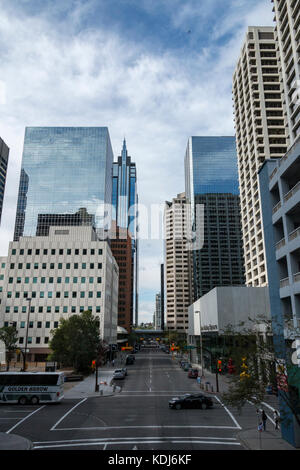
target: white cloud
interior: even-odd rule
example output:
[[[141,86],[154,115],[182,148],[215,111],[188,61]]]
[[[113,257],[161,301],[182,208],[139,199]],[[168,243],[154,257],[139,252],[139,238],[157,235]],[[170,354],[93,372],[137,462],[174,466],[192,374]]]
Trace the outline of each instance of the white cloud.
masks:
[[[201,51],[197,49],[183,54],[170,49],[158,55],[143,47],[142,43],[136,44],[127,41],[125,35],[110,32],[109,25],[105,30],[83,29],[77,34],[73,34],[83,18],[88,18],[93,2],[75,2],[72,14],[56,24],[48,10],[44,10],[42,15],[27,16],[11,5],[10,10],[5,1],[1,3],[0,35],[1,59],[1,78],[5,91],[5,107],[2,121],[1,136],[10,148],[10,158],[4,210],[0,232],[0,255],[6,255],[8,241],[12,239],[24,132],[25,126],[96,126],[108,126],[116,159],[120,153],[123,137],[126,136],[128,151],[137,165],[140,202],[144,204],[159,203],[172,199],[177,193],[184,191],[184,156],[188,138],[192,135],[234,135],[231,94],[231,81],[234,65],[242,43],[242,31],[248,22],[257,23],[266,15],[268,0],[263,0],[248,12],[245,1],[232,2],[233,7],[240,4],[239,19],[230,8],[229,15],[221,18],[215,30],[215,37],[236,28],[236,32],[230,42],[216,50],[214,44],[205,44]],[[141,252],[141,283],[159,289],[158,264],[162,254],[161,248],[153,243],[152,263],[147,252]],[[174,9],[173,23],[179,28],[185,28],[185,22],[194,15],[198,15],[200,28],[204,16],[210,17],[214,5],[210,0],[204,3],[202,11],[195,6],[199,3],[191,0],[180,6],[179,14],[176,18]],[[174,7],[174,1],[164,0],[164,7]]]

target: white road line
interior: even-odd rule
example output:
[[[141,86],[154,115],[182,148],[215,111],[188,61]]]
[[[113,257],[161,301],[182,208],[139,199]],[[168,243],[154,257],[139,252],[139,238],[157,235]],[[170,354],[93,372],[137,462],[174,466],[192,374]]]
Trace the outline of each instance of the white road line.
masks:
[[[190,437],[178,436],[180,437],[172,436],[165,436],[161,438],[154,436],[150,437],[129,437],[103,438],[78,439],[66,440],[62,439],[58,441],[36,441],[33,443],[34,445],[41,444],[49,444],[64,443],[97,442],[118,441],[122,440],[126,442],[126,441],[134,439],[138,441],[146,441],[150,439],[154,439],[169,440],[173,439],[192,440],[198,439],[213,440],[235,441],[238,439],[233,437],[229,438],[223,437],[205,437],[201,436],[195,437],[188,436]]]
[[[7,431],[5,432],[8,434],[18,426],[24,422],[26,420],[45,407],[45,405],[37,409],[24,418],[10,429]]]
[[[151,426],[116,426],[90,427],[68,428],[62,428],[56,429],[52,428],[51,431],[89,431],[93,430],[102,431],[112,430],[129,429],[223,429],[232,430],[241,429],[240,427],[232,426],[200,426],[202,425],[194,426],[183,426],[161,425],[163,426],[156,425]]]
[[[242,429],[241,427],[236,420],[233,415],[228,409],[217,396],[214,397],[217,399],[227,412],[233,421],[236,425],[236,426],[238,429]]]
[[[83,399],[73,407],[61,418],[60,419],[50,430],[50,431],[54,431],[57,425],[58,426],[63,420],[64,419],[74,410],[74,409],[88,399],[86,398]]]
[[[82,442],[82,440],[62,441],[47,441],[43,443],[34,443],[34,449],[54,448],[88,446],[104,446],[103,450],[107,448],[107,446],[145,444],[164,444],[168,443],[177,444],[201,444],[224,445],[241,446],[240,442],[232,442],[236,439],[229,440],[225,438],[221,438],[197,437],[198,438],[171,437],[162,439],[154,437],[150,437],[148,438],[130,438],[98,439],[94,439]],[[43,445],[35,445],[36,444],[45,444]]]

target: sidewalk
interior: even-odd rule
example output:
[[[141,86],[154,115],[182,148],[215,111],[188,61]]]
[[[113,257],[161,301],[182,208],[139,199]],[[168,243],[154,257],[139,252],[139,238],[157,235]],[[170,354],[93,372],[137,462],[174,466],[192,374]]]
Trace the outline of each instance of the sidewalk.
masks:
[[[256,426],[249,429],[245,429],[238,432],[237,437],[244,446],[249,450],[298,450],[283,439],[282,440],[280,431],[276,431],[272,428],[261,432],[261,436],[260,436]],[[228,391],[229,384],[229,380],[228,376],[218,374],[219,392],[216,392],[216,375],[205,369],[204,374],[204,392],[219,396]],[[278,399],[275,395],[266,395],[263,405],[266,409],[267,416],[271,412],[272,414],[275,409],[279,411]],[[192,364],[192,368],[201,369],[198,364]],[[209,381],[209,385],[205,383]],[[210,390],[212,386],[213,390]],[[270,428],[270,426],[266,427]],[[272,425],[273,427],[273,420]]]
[[[64,394],[65,398],[82,398],[93,397],[110,396],[121,391],[121,386],[116,386],[112,384],[113,374],[115,368],[104,368],[98,369],[98,379],[99,391],[95,393],[95,374],[90,375],[80,382],[72,383],[71,389],[65,390]],[[67,389],[68,381],[65,384]]]

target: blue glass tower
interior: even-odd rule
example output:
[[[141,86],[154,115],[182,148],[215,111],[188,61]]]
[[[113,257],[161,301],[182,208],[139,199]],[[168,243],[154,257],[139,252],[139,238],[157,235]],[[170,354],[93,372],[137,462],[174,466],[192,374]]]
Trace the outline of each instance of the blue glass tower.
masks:
[[[133,268],[133,310],[135,317],[134,323],[138,325],[138,246],[137,207],[138,201],[136,164],[131,161],[131,157],[128,155],[125,138],[124,140],[121,154],[118,158],[118,161],[113,164],[112,203],[117,227],[128,229],[132,238]]]
[[[113,154],[108,129],[104,127],[27,127],[25,133],[23,155],[16,218],[14,240],[18,240],[21,235],[32,236],[36,235],[39,216],[43,214],[75,214],[84,207],[93,218],[96,229],[110,228],[109,220],[105,221],[105,204],[112,204],[112,176]]]
[[[197,225],[196,214],[196,208],[198,204],[204,207],[204,220],[200,222],[204,228],[203,234],[204,238],[202,248],[193,250],[194,299],[196,300],[217,286],[244,284],[244,270],[240,213],[238,175],[235,137],[228,136],[224,137],[198,136],[189,137],[185,158],[185,191],[187,199],[191,206],[191,219],[194,231],[199,233],[200,229]]]

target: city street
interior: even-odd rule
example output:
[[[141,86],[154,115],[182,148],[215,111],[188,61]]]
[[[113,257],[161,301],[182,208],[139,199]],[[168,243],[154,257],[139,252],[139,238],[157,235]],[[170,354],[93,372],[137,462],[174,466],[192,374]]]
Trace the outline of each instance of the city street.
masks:
[[[109,396],[72,399],[65,398],[60,404],[32,406],[0,405],[0,431],[22,436],[32,441],[34,449],[49,449],[142,450],[241,450],[244,448],[236,436],[244,426],[256,425],[255,409],[250,405],[241,416],[236,416],[236,412],[223,406],[219,398],[211,394],[215,406],[211,409],[170,410],[167,403],[172,397],[187,393],[199,392],[199,386],[195,379],[190,379],[171,356],[154,349],[145,349],[136,355],[135,364],[127,367],[128,375],[124,381],[117,381],[122,387],[122,392]]]

